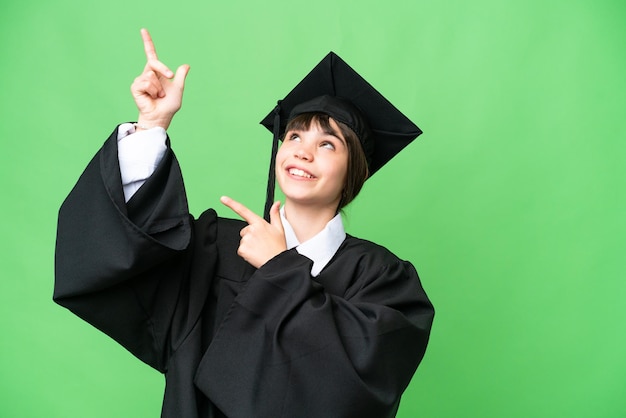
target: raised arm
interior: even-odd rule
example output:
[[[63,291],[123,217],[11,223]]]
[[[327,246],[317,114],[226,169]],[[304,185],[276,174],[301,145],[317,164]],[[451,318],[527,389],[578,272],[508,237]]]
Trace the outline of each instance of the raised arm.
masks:
[[[122,188],[127,170],[122,169],[120,153],[129,161],[128,154],[145,155],[147,142],[136,136],[120,139],[116,129],[93,158],[60,208],[56,243],[54,300],[116,340],[139,358],[159,370],[166,369],[171,338],[188,333],[188,328],[178,324],[191,315],[177,306],[188,306],[177,299],[203,293],[195,288],[186,293],[186,262],[192,227],[180,168],[172,150],[164,145],[163,155],[142,181],[142,187],[126,203]],[[139,124],[149,127],[160,126],[166,130],[181,104],[185,78],[189,69],[187,65],[180,66],[175,75],[158,59],[149,32],[142,30],[147,62],[141,75],[135,79],[131,89],[139,111]],[[130,148],[130,152],[122,152],[124,147]]]
[[[141,130],[159,126],[167,130],[175,114],[181,107],[186,76],[190,68],[187,64],[179,66],[175,74],[164,64],[159,61],[153,41],[147,29],[140,29],[147,61],[143,71],[134,81],[131,86],[131,92],[137,106],[139,113],[137,129]]]

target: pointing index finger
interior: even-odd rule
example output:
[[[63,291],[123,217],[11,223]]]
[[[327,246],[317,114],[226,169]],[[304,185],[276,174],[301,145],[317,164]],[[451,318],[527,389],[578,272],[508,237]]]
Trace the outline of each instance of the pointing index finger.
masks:
[[[146,28],[142,28],[141,33],[144,44],[144,49],[147,59],[146,70],[153,70],[161,74],[167,78],[173,77],[173,72],[164,64],[159,61],[156,52],[151,36]]]
[[[232,210],[244,219],[249,224],[251,224],[260,221],[265,221],[264,219],[253,212],[242,204],[226,196],[220,198],[221,202]]]
[[[148,61],[154,60],[158,60],[154,44],[150,35],[147,29],[141,28],[141,33],[144,44],[144,50]]]

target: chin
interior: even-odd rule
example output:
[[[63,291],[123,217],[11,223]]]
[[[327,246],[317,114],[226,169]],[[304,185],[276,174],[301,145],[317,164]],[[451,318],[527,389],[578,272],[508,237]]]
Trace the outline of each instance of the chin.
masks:
[[[315,207],[321,210],[328,208],[333,210],[331,211],[336,211],[337,206],[338,208],[339,201],[330,201],[309,196],[303,196],[291,195],[285,194],[285,204],[289,204],[293,205]]]

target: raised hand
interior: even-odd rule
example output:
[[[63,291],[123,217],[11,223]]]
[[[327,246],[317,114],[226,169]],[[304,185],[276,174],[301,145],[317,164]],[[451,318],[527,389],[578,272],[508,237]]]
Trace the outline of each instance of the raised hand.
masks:
[[[255,268],[259,268],[272,258],[287,249],[283,227],[279,212],[280,202],[275,202],[270,211],[270,222],[257,215],[242,204],[228,197],[223,196],[220,201],[239,215],[249,224],[240,231],[241,239],[237,254],[240,256]]]
[[[140,29],[147,61],[143,71],[134,81],[131,86],[131,92],[139,111],[138,126],[151,127],[160,126],[167,130],[174,115],[181,108],[185,80],[190,67],[186,64],[179,66],[175,74],[164,64],[158,60],[154,44],[150,35],[146,29]]]

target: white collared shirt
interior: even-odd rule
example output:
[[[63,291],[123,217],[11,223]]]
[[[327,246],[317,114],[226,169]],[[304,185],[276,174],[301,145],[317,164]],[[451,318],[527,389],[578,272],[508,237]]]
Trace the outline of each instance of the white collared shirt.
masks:
[[[118,156],[125,199],[127,202],[154,171],[163,157],[166,150],[166,131],[162,128],[158,127],[136,133],[133,123],[121,124],[118,130]],[[280,212],[288,250],[294,248],[298,253],[312,260],[313,264],[311,272],[312,276],[317,276],[330,261],[346,237],[343,221],[340,213],[330,220],[322,231],[303,243],[299,242],[291,226],[285,216],[283,207]]]
[[[305,256],[313,261],[313,266],[311,272],[312,276],[318,276],[321,271],[333,257],[342,243],[345,239],[346,235],[342,219],[340,212],[326,224],[325,228],[313,237],[303,243],[299,242],[293,229],[286,218],[284,212],[284,206],[280,211],[287,247],[289,249],[295,248],[298,253]]]

